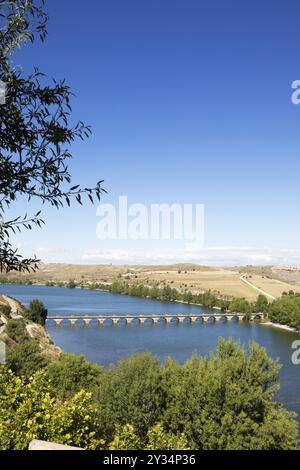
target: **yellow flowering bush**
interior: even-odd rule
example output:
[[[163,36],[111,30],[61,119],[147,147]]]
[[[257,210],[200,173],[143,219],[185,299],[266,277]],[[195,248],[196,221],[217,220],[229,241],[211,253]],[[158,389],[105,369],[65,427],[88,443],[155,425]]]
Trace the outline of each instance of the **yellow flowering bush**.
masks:
[[[69,445],[73,445],[90,449],[103,447],[103,441],[96,437],[98,426],[96,410],[92,403],[91,394],[83,390],[64,402],[60,402],[51,394],[51,384],[43,371],[36,372],[29,380],[15,376],[10,370],[3,366],[0,370],[0,449],[5,450],[13,449],[20,450],[27,449],[31,440],[36,439],[46,440]]]

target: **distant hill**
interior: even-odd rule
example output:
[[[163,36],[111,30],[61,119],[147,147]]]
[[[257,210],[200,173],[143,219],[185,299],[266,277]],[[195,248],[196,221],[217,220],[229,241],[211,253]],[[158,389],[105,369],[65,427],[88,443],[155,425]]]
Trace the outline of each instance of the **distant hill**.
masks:
[[[92,283],[109,284],[115,281],[121,281],[130,285],[139,284],[161,287],[169,285],[180,291],[189,290],[194,293],[198,293],[210,290],[221,296],[234,297],[244,297],[249,300],[257,299],[257,291],[239,280],[242,274],[246,275],[253,285],[275,297],[281,296],[282,292],[293,290],[300,292],[300,273],[279,270],[272,267],[257,266],[235,267],[213,267],[194,264],[154,265],[86,265],[52,263],[54,264],[41,264],[38,271],[34,273],[12,273],[0,276],[2,282],[53,284],[70,285],[70,280],[74,286],[89,287]]]

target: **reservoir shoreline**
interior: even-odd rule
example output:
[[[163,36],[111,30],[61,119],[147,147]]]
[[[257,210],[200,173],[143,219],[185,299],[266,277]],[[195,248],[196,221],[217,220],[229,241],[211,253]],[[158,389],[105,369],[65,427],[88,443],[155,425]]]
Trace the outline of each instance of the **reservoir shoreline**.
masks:
[[[51,287],[49,288],[56,287],[72,290],[74,289],[95,292],[102,292],[111,293],[110,290],[101,288],[95,288],[93,289],[86,286],[81,287],[77,286],[73,288],[69,288],[65,286],[49,286],[45,283],[39,283],[26,284],[6,283],[1,285],[7,285],[16,286],[20,285],[25,286],[34,286]],[[269,319],[259,320],[259,325],[280,329],[293,333],[300,334],[300,330],[297,329],[284,324],[275,323],[268,320]],[[221,312],[223,310],[217,306],[209,307],[205,307],[201,304],[194,303],[175,299],[177,300],[170,300],[164,301],[171,304],[174,303],[185,305],[190,305],[201,308],[205,308],[210,311],[216,310]],[[151,300],[156,301],[148,297],[141,297],[132,295],[128,295],[121,293],[116,294],[121,295],[128,298],[129,297],[140,299]],[[227,311],[224,313],[230,313],[238,315],[242,315],[244,313],[238,312],[233,312]],[[51,315],[47,318],[51,319]]]

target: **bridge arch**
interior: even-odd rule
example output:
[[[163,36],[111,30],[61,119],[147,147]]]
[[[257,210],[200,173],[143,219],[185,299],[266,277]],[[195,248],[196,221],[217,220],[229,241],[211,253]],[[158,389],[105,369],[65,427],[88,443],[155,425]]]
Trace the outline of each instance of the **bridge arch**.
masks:
[[[228,320],[228,318],[226,314],[221,314],[217,315],[214,315],[215,321],[221,323],[226,323]]]
[[[215,314],[211,314],[210,316],[210,313],[207,317],[207,322],[210,323],[215,323],[217,321],[216,318]]]
[[[234,322],[238,322],[239,321],[239,317],[237,313],[233,313],[231,316],[230,320]]]
[[[255,321],[259,321],[263,319],[263,314],[261,313],[255,313],[254,315],[253,313],[252,319]]]

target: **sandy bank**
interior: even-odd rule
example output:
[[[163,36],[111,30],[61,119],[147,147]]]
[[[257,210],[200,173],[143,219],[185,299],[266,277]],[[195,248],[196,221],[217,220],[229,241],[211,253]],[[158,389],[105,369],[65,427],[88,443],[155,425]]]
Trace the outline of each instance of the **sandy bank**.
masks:
[[[296,330],[296,329],[289,326],[276,323],[270,322],[264,322],[260,324],[262,325],[269,326],[285,330],[290,332],[294,332],[299,334],[300,332],[300,331]]]

